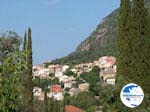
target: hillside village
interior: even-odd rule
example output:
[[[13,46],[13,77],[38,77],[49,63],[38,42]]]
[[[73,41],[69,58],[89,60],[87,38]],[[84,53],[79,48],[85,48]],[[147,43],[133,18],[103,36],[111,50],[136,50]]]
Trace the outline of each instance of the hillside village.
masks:
[[[41,79],[47,79],[51,80],[51,84],[49,84],[47,88],[48,88],[47,97],[52,98],[55,100],[59,101],[63,101],[64,97],[64,95],[67,93],[71,95],[69,96],[75,96],[79,94],[81,92],[88,91],[89,89],[89,83],[81,78],[81,75],[84,73],[89,73],[94,67],[98,67],[100,70],[100,71],[96,73],[99,75],[99,80],[103,82],[108,84],[115,85],[116,73],[116,58],[112,56],[102,56],[104,57],[100,57],[99,60],[95,60],[94,62],[90,63],[83,63],[76,65],[72,67],[68,65],[61,65],[57,64],[55,65],[51,65],[45,66],[44,64],[33,66],[33,79],[34,81],[37,77]],[[34,87],[33,92],[34,98],[43,101],[45,97],[44,96],[44,92],[41,87],[35,86]],[[53,83],[53,80],[58,80],[54,82],[56,83]]]

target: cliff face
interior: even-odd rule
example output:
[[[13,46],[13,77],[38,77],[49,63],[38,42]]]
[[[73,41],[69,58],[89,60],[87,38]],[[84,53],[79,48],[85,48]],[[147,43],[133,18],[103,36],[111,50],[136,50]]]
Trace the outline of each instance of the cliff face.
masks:
[[[111,46],[111,48],[114,47],[115,40],[117,28],[117,24],[118,10],[116,10],[109,15],[110,16],[105,17],[102,21],[97,27],[95,31],[85,40],[82,42],[81,43],[77,48],[75,52],[78,52],[76,53],[90,50],[97,50],[107,46],[108,44],[110,48]]]
[[[93,50],[99,49],[99,50],[104,47],[105,48],[106,46],[110,48],[110,49],[115,47],[114,44],[115,44],[115,40],[117,33],[117,19],[119,11],[119,9],[118,9],[114,11],[109,15],[103,19],[101,23],[97,26],[96,30],[86,39],[82,42],[81,43],[77,48],[75,52],[79,52],[86,51],[90,50],[90,48],[95,49]],[[145,5],[146,7],[150,7],[150,0],[145,0]],[[116,51],[114,50],[116,49],[112,50],[112,51]]]

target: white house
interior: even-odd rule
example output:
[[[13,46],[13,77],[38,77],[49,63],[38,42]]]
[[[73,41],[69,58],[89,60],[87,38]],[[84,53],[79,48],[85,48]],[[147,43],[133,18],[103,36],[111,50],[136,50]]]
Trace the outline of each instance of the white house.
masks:
[[[55,77],[59,77],[58,78],[63,76],[63,72],[59,71],[55,71]]]
[[[44,79],[48,78],[48,75],[44,74],[41,74],[39,75],[40,79]]]
[[[88,91],[89,87],[89,83],[81,83],[83,84],[79,84],[78,87],[82,92],[84,91]]]
[[[69,80],[69,76],[65,75],[64,75],[60,77],[59,78],[59,82],[68,82]]]
[[[117,79],[113,78],[107,78],[106,81],[106,83],[110,84],[115,85],[115,80]]]
[[[69,81],[64,83],[64,88],[71,88],[72,86],[72,81]]]
[[[38,87],[34,87],[33,90],[33,94],[34,98],[38,98],[36,99],[43,101],[44,99],[44,92],[42,92],[42,89]]]
[[[116,73],[117,66],[115,65],[113,65],[113,68]]]
[[[115,71],[113,68],[105,68],[105,69],[100,71],[100,78],[104,81],[106,81],[107,78],[110,78],[115,77],[116,72]]]
[[[62,68],[62,72],[65,72],[68,68],[69,70],[69,66],[68,65],[64,65]]]
[[[76,74],[78,71],[78,70],[74,68],[69,70]]]
[[[102,68],[107,68],[111,67],[115,64],[116,58],[112,56],[104,56],[100,58],[99,61],[99,67]]]
[[[53,85],[52,87],[51,85],[50,92],[46,95],[49,97],[54,98],[54,100],[62,101],[64,97],[63,94],[62,89],[60,85]]]

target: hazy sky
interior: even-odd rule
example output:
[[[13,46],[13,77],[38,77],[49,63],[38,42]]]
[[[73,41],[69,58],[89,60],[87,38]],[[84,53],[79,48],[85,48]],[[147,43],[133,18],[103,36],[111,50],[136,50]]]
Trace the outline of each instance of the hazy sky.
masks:
[[[0,32],[3,32],[7,30],[11,30],[15,31],[20,35],[23,37],[25,29],[26,31],[29,26],[30,26],[32,30],[33,46],[33,52],[34,64],[39,64],[46,61],[65,56],[75,50],[75,49],[80,43],[82,41],[89,36],[92,31],[93,31],[103,18],[113,11],[115,9],[119,7],[120,1],[121,0],[0,0]]]

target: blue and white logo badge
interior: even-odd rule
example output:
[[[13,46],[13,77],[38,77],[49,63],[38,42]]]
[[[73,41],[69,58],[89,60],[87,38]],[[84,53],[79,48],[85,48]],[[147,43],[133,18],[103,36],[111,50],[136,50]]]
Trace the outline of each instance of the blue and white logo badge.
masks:
[[[144,98],[144,94],[142,88],[136,84],[132,83],[125,85],[121,91],[120,96],[121,100],[125,106],[132,108],[134,108],[140,105],[142,102]]]

